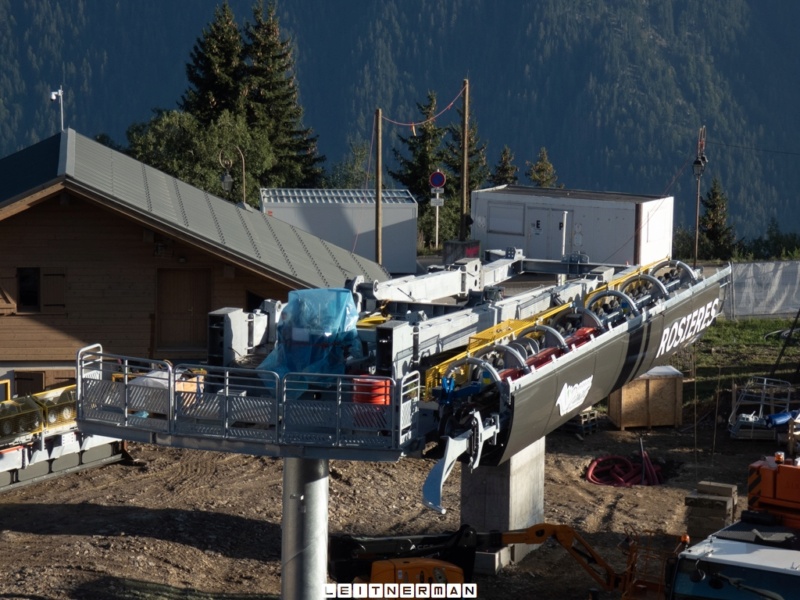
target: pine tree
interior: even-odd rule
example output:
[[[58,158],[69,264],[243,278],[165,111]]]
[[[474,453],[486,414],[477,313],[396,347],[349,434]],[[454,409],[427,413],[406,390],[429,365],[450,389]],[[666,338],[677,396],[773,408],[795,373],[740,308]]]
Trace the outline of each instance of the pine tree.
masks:
[[[312,130],[302,126],[303,110],[299,103],[299,95],[295,74],[291,39],[282,37],[274,3],[265,8],[262,0],[253,5],[253,22],[245,25],[244,55],[246,66],[245,88],[246,92],[245,118],[251,127],[266,130],[277,161],[270,171],[259,176],[262,187],[321,187],[323,178],[322,163],[325,159],[318,154],[317,137],[312,135]]]
[[[437,126],[434,119],[436,112],[436,94],[430,91],[427,97],[427,104],[417,106],[423,117],[423,122],[412,131],[412,135],[408,137],[398,136],[399,140],[408,150],[410,157],[404,157],[398,149],[393,149],[394,158],[399,166],[397,170],[389,170],[389,174],[399,183],[409,190],[419,203],[418,226],[419,241],[423,247],[431,244],[435,237],[435,212],[430,206],[430,175],[443,164],[443,155],[441,145],[447,130]],[[451,238],[458,234],[454,228],[453,231],[447,231],[447,236]],[[446,198],[444,210],[451,210]],[[455,199],[450,198],[450,205],[455,205]],[[448,239],[442,237],[443,232],[440,227],[440,239]],[[442,216],[440,209],[440,221],[443,221]]]
[[[213,21],[196,42],[190,55],[191,61],[186,65],[187,76],[190,85],[182,97],[178,107],[192,115],[203,125],[209,125],[222,111],[227,110],[234,114],[240,114],[243,108],[244,88],[243,90],[244,66],[242,59],[243,41],[231,9],[227,1],[216,8]]]
[[[355,141],[351,139],[348,143],[351,152],[341,162],[333,165],[325,186],[334,189],[365,189],[374,185],[374,173],[368,172],[369,154],[369,144],[364,140]]]
[[[714,177],[711,187],[702,203],[705,212],[700,218],[699,223],[701,252],[699,252],[704,258],[709,259],[729,260],[734,254],[736,243],[733,227],[727,224],[728,212],[728,200],[718,179]]]
[[[546,148],[542,147],[539,152],[537,163],[526,162],[529,168],[525,175],[538,187],[547,188],[556,188],[557,176],[556,172],[549,160]],[[561,185],[557,187],[563,187],[563,183]]]
[[[447,198],[451,199],[455,209],[452,214],[448,210],[446,218],[455,220],[454,226],[460,236],[461,222],[462,174],[463,152],[463,106],[456,109],[459,117],[457,124],[452,124],[446,128],[449,138],[445,143],[443,160],[448,176],[446,191]],[[481,188],[487,180],[490,174],[486,154],[486,143],[479,141],[477,124],[470,111],[468,123],[467,148],[468,174],[468,202],[470,197],[469,192]],[[466,220],[467,225],[471,224],[468,205]],[[445,225],[449,231],[450,222]],[[442,226],[440,214],[440,230]]]
[[[486,143],[479,141],[476,122],[470,113],[467,138],[468,150],[468,187],[469,191],[480,189],[490,176],[486,154]],[[450,139],[445,142],[443,161],[449,173],[449,177],[452,182],[455,195],[460,196],[462,183],[461,178],[462,171],[463,107],[458,108],[459,121],[457,125],[451,125],[446,129]]]
[[[495,186],[516,184],[518,181],[517,173],[519,169],[513,163],[514,158],[513,154],[508,146],[503,146],[499,160],[493,172],[489,178],[489,182]]]
[[[258,181],[254,174],[268,170],[274,160],[270,150],[269,142],[264,134],[248,127],[242,115],[234,115],[229,111],[224,111],[209,125],[203,125],[190,113],[176,111],[159,111],[149,122],[131,125],[126,133],[129,143],[128,153],[133,157],[178,179],[236,203],[241,202],[245,191],[248,204],[258,206],[260,195]],[[221,176],[226,168],[233,179],[233,188],[230,193],[224,191],[221,184]],[[241,180],[243,170],[245,181]]]

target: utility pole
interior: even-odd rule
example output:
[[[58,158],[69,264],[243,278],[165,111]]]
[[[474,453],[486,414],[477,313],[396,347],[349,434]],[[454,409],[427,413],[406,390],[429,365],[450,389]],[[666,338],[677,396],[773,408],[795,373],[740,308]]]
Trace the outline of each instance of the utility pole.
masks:
[[[461,198],[461,209],[460,230],[459,241],[467,241],[467,226],[468,210],[469,188],[469,145],[468,141],[469,131],[469,80],[464,78],[463,112],[462,127],[462,168],[461,177],[462,181]]]
[[[375,260],[378,264],[382,264],[382,161],[382,111],[378,107],[375,114],[376,148],[376,177],[375,202],[376,206],[375,213]]]
[[[694,250],[693,269],[697,268],[699,237],[699,217],[701,198],[700,185],[700,181],[707,164],[708,160],[704,152],[706,135],[706,130],[704,125],[699,129],[696,159],[693,164],[693,170],[696,180],[696,208],[695,231]]]

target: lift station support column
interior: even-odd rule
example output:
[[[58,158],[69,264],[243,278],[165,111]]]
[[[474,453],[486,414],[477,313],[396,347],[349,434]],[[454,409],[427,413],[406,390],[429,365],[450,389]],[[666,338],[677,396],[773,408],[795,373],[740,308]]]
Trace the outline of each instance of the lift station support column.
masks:
[[[318,600],[325,597],[325,586],[327,575],[329,461],[325,459],[288,458],[284,458],[283,490],[281,598],[285,600]]]
[[[526,528],[544,521],[544,496],[545,438],[541,438],[513,456],[507,462],[495,467],[482,467],[471,473],[466,465],[462,465],[461,486],[461,522],[469,525],[480,531],[508,531]],[[493,574],[511,562],[519,562],[534,546],[523,544],[515,544],[507,549],[494,553],[480,553],[476,560],[476,570]]]

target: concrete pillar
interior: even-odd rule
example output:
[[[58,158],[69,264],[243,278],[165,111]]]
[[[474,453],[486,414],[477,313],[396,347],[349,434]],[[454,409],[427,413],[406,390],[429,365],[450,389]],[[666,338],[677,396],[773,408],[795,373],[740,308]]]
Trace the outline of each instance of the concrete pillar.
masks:
[[[466,465],[462,464],[461,483],[461,522],[470,525],[478,531],[498,530],[503,531],[522,529],[542,522],[544,518],[544,478],[545,438],[541,438],[515,455],[508,461],[497,467],[481,466],[471,473]],[[516,543],[508,549],[479,556],[476,562],[476,572],[495,572],[511,562],[518,562],[536,546]]]

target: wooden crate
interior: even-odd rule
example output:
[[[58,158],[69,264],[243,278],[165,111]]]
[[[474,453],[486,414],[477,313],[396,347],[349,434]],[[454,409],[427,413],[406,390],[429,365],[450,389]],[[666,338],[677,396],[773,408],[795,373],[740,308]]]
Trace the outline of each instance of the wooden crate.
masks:
[[[672,367],[657,367],[627,384],[622,388],[613,392],[609,397],[608,416],[610,421],[621,430],[632,427],[680,426],[682,422],[682,396],[683,374]]]

